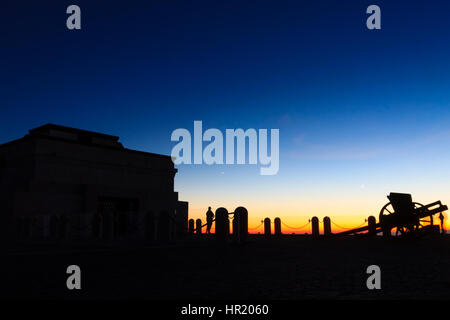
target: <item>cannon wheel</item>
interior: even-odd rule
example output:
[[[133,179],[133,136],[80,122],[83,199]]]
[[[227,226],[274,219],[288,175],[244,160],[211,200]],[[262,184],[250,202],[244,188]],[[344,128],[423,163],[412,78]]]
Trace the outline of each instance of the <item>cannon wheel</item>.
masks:
[[[395,236],[402,235],[412,232],[429,225],[433,225],[433,216],[431,215],[418,219],[415,223],[404,225],[400,225],[396,227],[396,231]],[[381,209],[379,217],[379,221],[383,221],[384,216],[388,216],[394,214],[394,209],[390,201]],[[423,207],[423,204],[415,202],[413,204],[415,209]]]

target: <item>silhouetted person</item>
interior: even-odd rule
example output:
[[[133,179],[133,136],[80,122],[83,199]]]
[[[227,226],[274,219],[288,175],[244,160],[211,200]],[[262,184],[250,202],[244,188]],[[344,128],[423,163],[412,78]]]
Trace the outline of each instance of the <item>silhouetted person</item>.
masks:
[[[441,212],[439,216],[441,227],[441,233],[444,233],[445,232],[444,227],[444,220],[445,218],[442,212]]]
[[[211,210],[211,207],[208,207],[208,211],[206,213],[207,226],[206,233],[209,234],[210,234],[210,229],[211,229],[214,218],[214,214]]]

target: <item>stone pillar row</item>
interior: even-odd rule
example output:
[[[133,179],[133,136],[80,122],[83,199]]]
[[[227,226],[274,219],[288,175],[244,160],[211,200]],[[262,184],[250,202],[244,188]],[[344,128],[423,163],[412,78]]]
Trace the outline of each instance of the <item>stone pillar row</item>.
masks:
[[[176,233],[176,225],[174,217],[170,216],[166,211],[162,211],[157,215],[152,212],[145,213],[139,212],[109,212],[90,214],[68,215],[64,214],[56,215],[44,215],[24,216],[13,219],[13,223],[16,237],[20,240],[32,239],[53,240],[74,240],[78,239],[91,240],[113,240],[130,239],[163,240],[170,240],[174,238]]]
[[[221,207],[216,210],[215,215],[215,238],[220,242],[225,242],[231,236],[240,242],[244,242],[247,240],[248,230],[248,211],[243,207],[237,207],[233,213],[228,213],[228,210],[222,207]],[[193,220],[195,219],[190,219],[188,223],[188,233],[192,235],[197,235],[199,236],[203,234],[202,229],[203,224],[201,219]],[[232,230],[232,234],[230,234],[230,215],[233,215]]]

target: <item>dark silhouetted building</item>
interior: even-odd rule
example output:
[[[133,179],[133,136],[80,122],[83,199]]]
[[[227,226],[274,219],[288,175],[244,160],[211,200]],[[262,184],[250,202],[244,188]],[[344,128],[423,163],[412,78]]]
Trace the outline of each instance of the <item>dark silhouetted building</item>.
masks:
[[[178,201],[178,193],[174,191],[174,178],[177,170],[169,156],[131,150],[124,147],[115,136],[55,125],[49,124],[31,130],[23,138],[0,145],[0,197],[3,234],[24,239],[133,239],[168,240],[183,232],[187,228],[188,212],[188,202]]]

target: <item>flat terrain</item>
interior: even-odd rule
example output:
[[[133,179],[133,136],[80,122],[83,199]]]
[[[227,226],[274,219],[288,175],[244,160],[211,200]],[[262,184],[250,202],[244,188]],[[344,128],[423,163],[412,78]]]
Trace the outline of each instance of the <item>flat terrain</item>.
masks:
[[[47,246],[7,249],[2,250],[0,271],[2,276],[1,298],[80,299],[155,299],[162,300],[183,299],[202,300],[215,299],[336,299],[450,299],[450,236],[436,236],[432,238],[410,239],[373,239],[361,238],[313,240],[304,236],[284,236],[280,239],[267,240],[260,236],[252,236],[246,246],[233,245],[219,246],[212,239],[208,241],[189,241],[181,243],[148,246],[130,249],[82,248],[51,248]],[[72,264],[80,265],[82,272],[82,290],[75,292],[66,289],[66,267]],[[373,264],[380,266],[382,289],[370,291],[366,286],[366,267]]]

